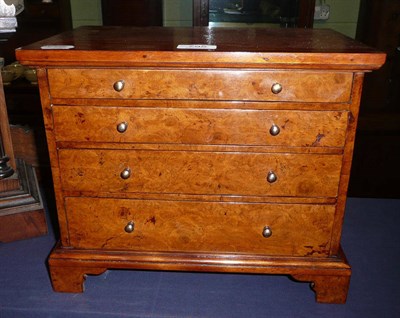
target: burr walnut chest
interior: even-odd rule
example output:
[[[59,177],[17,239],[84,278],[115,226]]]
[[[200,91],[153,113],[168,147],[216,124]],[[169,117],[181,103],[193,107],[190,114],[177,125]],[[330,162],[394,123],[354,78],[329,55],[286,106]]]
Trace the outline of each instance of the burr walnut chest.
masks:
[[[15,52],[20,62],[37,68],[38,79],[54,183],[61,240],[50,255],[49,266],[55,291],[82,292],[85,274],[102,274],[106,269],[144,269],[278,274],[291,276],[298,281],[311,282],[318,302],[345,302],[350,279],[351,271],[340,245],[341,233],[363,77],[364,73],[378,68],[384,63],[385,55],[330,30],[276,29],[83,27],[19,49]]]

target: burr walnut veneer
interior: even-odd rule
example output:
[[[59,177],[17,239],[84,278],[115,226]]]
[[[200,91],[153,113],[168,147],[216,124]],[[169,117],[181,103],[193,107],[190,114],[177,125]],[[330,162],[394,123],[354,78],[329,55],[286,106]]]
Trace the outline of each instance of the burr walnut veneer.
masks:
[[[319,302],[345,302],[351,274],[351,270],[340,247],[340,240],[363,77],[365,72],[379,68],[384,63],[385,55],[330,30],[271,29],[161,28],[86,27],[59,35],[17,50],[17,57],[23,64],[37,67],[38,77],[54,183],[61,237],[49,259],[52,282],[55,291],[82,292],[85,274],[102,274],[107,269],[143,269],[256,273],[289,275],[298,281],[311,282]],[[176,47],[180,45],[217,45],[182,49]],[[59,45],[72,45],[72,49],[64,49]]]

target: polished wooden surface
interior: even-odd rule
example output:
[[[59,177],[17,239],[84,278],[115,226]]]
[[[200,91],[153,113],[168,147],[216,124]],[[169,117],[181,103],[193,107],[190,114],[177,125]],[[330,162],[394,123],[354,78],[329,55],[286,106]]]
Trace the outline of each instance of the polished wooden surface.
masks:
[[[222,70],[186,70],[184,71],[171,69],[159,70],[145,70],[127,69],[110,71],[106,69],[49,69],[48,74],[51,92],[54,98],[86,98],[157,99],[166,100],[171,99],[176,100],[183,99],[220,100],[284,101],[321,102],[349,102],[352,79],[352,73],[339,73],[301,72],[295,73],[284,71],[254,71]],[[113,89],[113,84],[124,78],[124,88],[120,92]],[[282,86],[282,91],[278,93],[272,93],[272,86],[277,83]],[[66,90],[67,85],[70,89]]]
[[[312,281],[319,302],[345,302],[351,271],[340,247],[340,241],[363,76],[365,72],[378,68],[384,61],[384,55],[331,31],[323,30],[296,30],[180,28],[105,28],[89,27],[76,30],[18,50],[17,54],[22,63],[38,67],[39,84],[55,189],[61,238],[49,261],[53,285],[56,291],[76,292],[83,291],[84,274],[100,274],[108,268],[122,268],[262,273],[291,275],[301,281]],[[217,50],[177,50],[177,44],[217,44]],[[76,48],[69,50],[43,50],[42,45],[74,44]],[[270,237],[262,236],[266,226],[273,232]],[[279,83],[283,89],[273,92],[272,86]],[[271,133],[273,125],[279,128],[279,134]]]
[[[297,256],[327,257],[329,251],[329,244],[335,207],[330,205],[296,205],[288,206],[284,204],[236,204],[236,202],[227,202],[223,204],[216,202],[193,202],[105,199],[94,200],[90,198],[66,198],[66,205],[69,221],[70,243],[77,248],[102,249],[108,250],[119,249],[141,251],[167,251],[178,252],[182,251],[219,253],[218,252]],[[265,226],[269,226],[272,232],[271,237],[263,238],[262,233]],[[124,229],[131,220],[134,224],[134,231],[128,234]],[[107,228],[100,224],[108,224]]]
[[[63,189],[69,191],[143,192],[156,193],[194,194],[254,196],[265,196],[336,197],[342,159],[342,155],[266,154],[236,152],[154,151],[118,151],[118,148],[104,150],[60,149],[58,153],[59,159],[59,165],[62,176],[61,180]],[[267,180],[267,175],[271,170],[279,177],[276,182],[270,184]],[[131,177],[125,180],[120,175],[123,170],[128,168],[131,172]],[[79,163],[78,167],[70,163]]]
[[[268,274],[289,275],[298,281],[309,282],[316,292],[316,301],[326,303],[345,303],[350,281],[351,269],[342,252],[335,258],[324,259],[320,257],[319,261],[308,257],[275,257],[260,255],[247,255],[243,254],[235,255],[230,254],[196,253],[175,253],[173,258],[168,257],[170,253],[156,252],[141,252],[93,250],[71,250],[68,254],[57,246],[49,257],[50,271],[54,289],[58,291],[71,292],[83,292],[83,284],[87,274],[92,275],[98,275],[104,273],[108,268],[123,269],[129,268],[166,270],[181,271],[194,271],[201,272],[208,271],[226,273],[247,273]]]
[[[230,145],[279,146],[310,147],[340,147],[344,145],[346,128],[348,119],[346,111],[304,111],[282,110],[253,110],[205,109],[197,108],[181,109],[162,107],[131,108],[121,107],[86,106],[54,106],[53,111],[56,141],[90,142],[157,143],[192,144]],[[124,133],[120,133],[116,127],[121,123],[126,123],[128,127]],[[270,130],[275,124],[280,130],[277,135],[273,135]]]
[[[190,65],[198,67],[236,67],[243,68],[247,67],[258,68],[299,68],[318,69],[322,67],[329,69],[352,69],[367,70],[379,68],[385,60],[385,55],[345,36],[331,30],[317,29],[243,29],[198,27],[194,28],[173,28],[151,27],[145,28],[125,27],[83,27],[24,47],[16,52],[18,60],[27,65],[44,66],[58,65],[105,66],[157,66],[161,64],[165,66],[181,66]],[[217,45],[217,49],[206,51],[177,49],[178,44],[196,44]],[[67,50],[44,50],[40,48],[45,45],[73,45],[75,49]]]

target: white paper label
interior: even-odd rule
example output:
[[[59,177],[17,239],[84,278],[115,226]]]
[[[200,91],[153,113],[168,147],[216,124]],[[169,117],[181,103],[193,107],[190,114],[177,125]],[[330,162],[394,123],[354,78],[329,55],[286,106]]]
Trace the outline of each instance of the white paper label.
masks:
[[[45,45],[40,47],[42,48],[40,49],[49,50],[65,50],[72,49],[76,46],[72,45]]]
[[[184,44],[181,44],[177,46],[177,49],[184,49],[201,50],[214,50],[218,47],[216,45],[212,45],[198,44],[192,44],[188,45]]]

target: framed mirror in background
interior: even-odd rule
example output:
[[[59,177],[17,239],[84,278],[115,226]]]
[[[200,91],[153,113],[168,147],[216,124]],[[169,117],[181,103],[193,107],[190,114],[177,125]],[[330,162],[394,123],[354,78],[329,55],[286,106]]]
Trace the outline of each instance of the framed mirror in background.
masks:
[[[313,21],[315,4],[315,0],[193,0],[193,26],[221,26],[244,27],[248,26],[255,27],[282,27],[286,28],[290,27],[313,28]]]

